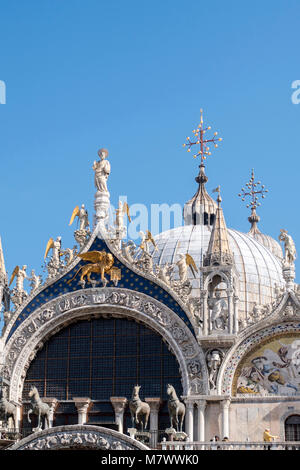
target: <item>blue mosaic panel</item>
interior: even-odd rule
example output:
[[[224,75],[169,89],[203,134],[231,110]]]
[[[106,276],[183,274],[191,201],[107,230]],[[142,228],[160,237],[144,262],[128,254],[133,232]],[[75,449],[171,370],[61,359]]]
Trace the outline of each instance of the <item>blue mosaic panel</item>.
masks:
[[[114,254],[114,266],[121,268],[122,278],[116,289],[119,288],[125,288],[134,291],[143,293],[159,301],[168,307],[180,317],[194,335],[195,335],[192,325],[185,313],[180,306],[169,293],[155,283],[134,272],[122,264]],[[56,282],[42,291],[21,311],[9,333],[7,342],[13,334],[26,318],[34,311],[42,305],[64,294],[71,292],[80,291],[81,287],[79,283],[79,276],[73,278],[80,267],[86,265],[86,261],[81,260],[75,267]],[[103,239],[96,238],[93,243],[89,251],[100,251],[104,250],[109,252],[107,245]],[[99,279],[95,273],[90,278]],[[84,288],[92,287],[88,282]]]

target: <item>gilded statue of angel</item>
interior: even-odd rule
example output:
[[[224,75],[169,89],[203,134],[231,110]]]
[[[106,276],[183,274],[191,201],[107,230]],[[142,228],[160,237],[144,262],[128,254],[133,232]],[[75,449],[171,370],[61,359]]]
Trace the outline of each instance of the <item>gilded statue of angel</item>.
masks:
[[[140,248],[148,253],[148,243],[151,242],[154,247],[155,251],[156,250],[158,249],[155,241],[150,231],[148,230],[146,230],[146,235],[144,232],[140,231],[139,234],[141,238]]]
[[[187,253],[185,254],[180,254],[179,257],[180,257],[178,262],[176,263],[179,269],[179,273],[180,281],[184,283],[187,279],[188,266],[191,270],[195,278],[196,276],[195,272],[198,273],[198,269],[192,256]]]
[[[72,214],[69,224],[71,226],[74,221],[75,217],[78,217],[79,223],[79,230],[86,230],[89,226],[88,213],[86,209],[84,204],[82,204],[80,209],[79,210],[79,206],[76,206],[73,211]]]
[[[80,267],[75,274],[72,279],[68,281],[68,284],[72,282],[81,270],[80,282],[83,282],[85,277],[87,278],[88,282],[91,282],[91,273],[100,273],[102,282],[106,279],[105,277],[105,273],[110,273],[112,267],[114,263],[114,259],[113,255],[104,251],[91,251],[84,253],[78,254],[79,257],[85,261],[90,261],[91,263]]]
[[[123,204],[122,201],[119,201],[118,209],[116,209],[116,216],[115,225],[118,231],[121,231],[123,228],[123,217],[126,213],[127,215],[128,221],[131,222],[130,212],[129,211],[129,207],[126,201]]]
[[[60,264],[61,246],[61,237],[59,236],[54,242],[54,239],[52,237],[48,240],[45,252],[44,258],[45,260],[47,256],[51,248],[52,250],[52,259],[54,263]]]
[[[10,280],[9,286],[11,285],[15,277],[16,277],[16,289],[19,293],[20,292],[24,291],[23,285],[25,277],[26,279],[27,277],[26,272],[27,266],[25,265],[21,268],[18,266],[15,267]]]

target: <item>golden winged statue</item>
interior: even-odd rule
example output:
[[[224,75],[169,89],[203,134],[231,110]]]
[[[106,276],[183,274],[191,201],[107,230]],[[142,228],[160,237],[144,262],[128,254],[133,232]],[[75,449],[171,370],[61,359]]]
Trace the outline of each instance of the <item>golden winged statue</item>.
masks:
[[[58,265],[59,265],[60,261],[60,257],[62,256],[61,247],[61,238],[59,235],[55,241],[51,236],[47,243],[45,252],[44,259],[46,259],[50,250],[51,248],[52,250],[52,261]]]
[[[10,279],[9,286],[11,285],[16,275],[17,277],[20,271],[19,265],[18,267],[17,265],[14,269]]]
[[[69,226],[72,225],[73,222],[76,216],[80,216],[79,215],[80,210],[78,204],[74,209],[72,213],[71,218],[69,224]]]
[[[25,278],[27,277],[26,274],[27,265],[25,265],[21,268],[18,266],[15,267],[12,274],[10,279],[9,286],[11,285],[15,277],[16,277],[16,286],[17,290],[22,291],[23,289],[23,283]]]
[[[129,223],[131,220],[129,208],[127,202],[122,203],[122,201],[119,201],[118,209],[116,209],[116,216],[115,225],[117,229],[121,231],[123,228],[123,217],[125,214],[126,212]]]
[[[110,273],[114,263],[114,259],[113,255],[104,251],[92,251],[84,253],[78,254],[79,257],[85,261],[90,261],[91,263],[80,267],[75,274],[72,279],[67,282],[71,283],[81,270],[80,282],[84,281],[85,276],[89,282],[91,282],[91,277],[90,277],[92,273],[100,273],[102,282],[105,278],[105,273]]]
[[[141,230],[140,234],[141,240],[140,248],[143,250],[147,251],[147,243],[150,242],[153,244],[155,250],[157,250],[158,249],[154,239],[150,231],[148,230],[146,230],[146,236]]]
[[[128,218],[128,221],[131,222],[131,218],[130,214],[129,207],[126,201],[123,202],[123,205],[121,201],[119,201],[119,207],[116,212],[121,212],[122,214],[122,215],[126,213]]]
[[[54,244],[54,241],[52,237],[48,240],[46,247],[44,258],[45,260],[48,254],[50,249],[53,248]]]
[[[192,256],[187,253],[186,252],[185,259],[186,257],[186,262],[187,266],[189,266],[194,276],[195,277],[196,277],[195,272],[195,270],[197,274],[198,273],[198,269]]]
[[[74,221],[75,217],[78,217],[80,225],[79,230],[83,230],[87,228],[89,226],[88,215],[87,211],[85,208],[84,204],[83,203],[80,209],[79,206],[76,206],[73,211],[71,217],[69,224],[70,227]]]
[[[128,217],[128,221],[131,222],[131,218],[129,210],[129,207],[127,203],[125,202],[124,201],[123,207],[126,211],[127,217]]]

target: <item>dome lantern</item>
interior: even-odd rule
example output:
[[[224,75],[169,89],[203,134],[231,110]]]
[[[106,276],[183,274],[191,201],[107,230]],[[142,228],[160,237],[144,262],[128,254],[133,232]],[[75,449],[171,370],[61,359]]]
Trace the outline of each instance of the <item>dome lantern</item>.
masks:
[[[217,143],[223,139],[218,137],[216,131],[212,138],[206,138],[205,133],[211,130],[211,126],[204,127],[203,120],[203,112],[201,108],[200,113],[200,124],[193,132],[195,140],[194,141],[187,137],[187,143],[182,145],[189,148],[187,150],[189,153],[194,145],[199,146],[199,150],[193,157],[195,158],[200,157],[201,161],[199,174],[195,179],[199,186],[198,190],[191,200],[186,203],[183,210],[184,224],[187,225],[207,225],[212,226],[214,222],[217,206],[213,199],[208,194],[206,190],[205,185],[208,180],[204,170],[205,167],[204,162],[211,153],[209,145],[213,144],[215,148],[219,147]]]
[[[205,185],[208,180],[204,170],[205,166],[202,162],[200,166],[199,165],[200,170],[198,175],[195,179],[199,186],[197,191],[193,198],[187,202],[184,206],[183,212],[184,224],[187,225],[206,225],[213,226],[217,209],[217,205],[213,199],[209,195],[206,190]]]

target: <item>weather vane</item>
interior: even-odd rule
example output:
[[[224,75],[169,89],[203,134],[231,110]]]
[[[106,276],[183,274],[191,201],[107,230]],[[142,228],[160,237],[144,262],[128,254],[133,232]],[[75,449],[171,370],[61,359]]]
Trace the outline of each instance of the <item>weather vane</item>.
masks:
[[[199,151],[192,157],[197,158],[199,155],[201,158],[201,165],[205,161],[207,155],[211,155],[210,147],[206,144],[213,143],[216,149],[218,146],[217,142],[222,140],[222,138],[217,138],[218,133],[216,131],[211,139],[205,139],[204,134],[211,129],[211,125],[205,128],[203,126],[203,111],[201,108],[200,113],[200,123],[197,129],[193,130],[195,141],[191,141],[190,137],[187,137],[187,143],[183,144],[184,147],[188,147],[188,152],[191,152],[192,145],[199,145]]]
[[[242,201],[245,201],[245,197],[250,196],[250,201],[248,205],[247,203],[247,208],[251,207],[252,212],[254,212],[255,211],[257,207],[261,205],[262,204],[258,202],[260,194],[262,198],[265,198],[265,194],[263,194],[269,192],[268,191],[263,184],[262,186],[260,181],[255,182],[254,173],[254,169],[252,169],[252,172],[250,180],[246,184],[247,189],[243,188],[240,190],[243,191],[237,195],[241,197],[242,197]]]

